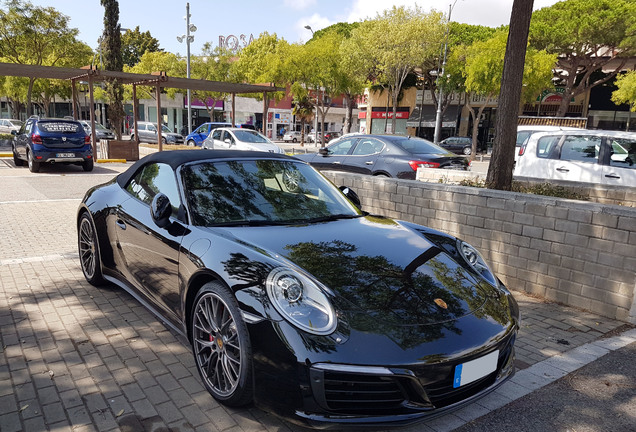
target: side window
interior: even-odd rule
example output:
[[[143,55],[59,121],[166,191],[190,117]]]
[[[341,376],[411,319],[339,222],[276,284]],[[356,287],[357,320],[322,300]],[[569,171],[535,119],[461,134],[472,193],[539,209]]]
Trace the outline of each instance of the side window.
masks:
[[[172,168],[166,164],[157,163],[144,166],[130,181],[126,188],[134,197],[147,204],[150,205],[154,197],[160,192],[168,196],[172,205],[173,211],[173,216],[176,216],[181,203],[178,191],[175,174]]]
[[[611,148],[610,155],[610,166],[636,169],[636,140],[615,138],[616,139],[610,139]]]
[[[195,132],[195,133],[200,134],[205,134],[207,131],[207,125],[201,125]]]
[[[548,158],[552,150],[557,144],[559,142],[560,136],[547,136],[539,139],[537,143],[537,157],[542,158]]]
[[[144,124],[138,124],[138,129],[139,131],[143,131],[146,130],[146,125]]]
[[[373,154],[378,153],[383,149],[383,145],[380,141],[373,139],[361,139],[354,150],[353,155],[369,155]]]
[[[346,140],[337,143],[333,145],[329,146],[329,154],[334,155],[344,155],[348,154],[349,151],[353,145],[354,141],[355,140]]]
[[[221,133],[222,131],[218,129],[214,129],[212,134],[212,138],[216,140],[220,140],[221,138]]]
[[[560,158],[562,160],[576,161],[593,163],[597,163],[602,137],[594,136],[567,136],[562,144]]]

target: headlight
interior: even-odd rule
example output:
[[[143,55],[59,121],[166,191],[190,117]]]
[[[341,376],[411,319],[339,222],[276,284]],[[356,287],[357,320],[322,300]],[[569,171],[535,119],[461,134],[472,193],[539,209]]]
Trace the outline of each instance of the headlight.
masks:
[[[460,240],[458,243],[458,248],[462,256],[471,267],[493,286],[498,287],[497,280],[493,273],[479,252],[472,246]]]
[[[275,308],[283,317],[302,330],[319,335],[327,335],[335,330],[337,322],[335,312],[326,295],[314,282],[301,274],[290,269],[280,267],[271,271],[266,280],[266,288],[270,299]]]

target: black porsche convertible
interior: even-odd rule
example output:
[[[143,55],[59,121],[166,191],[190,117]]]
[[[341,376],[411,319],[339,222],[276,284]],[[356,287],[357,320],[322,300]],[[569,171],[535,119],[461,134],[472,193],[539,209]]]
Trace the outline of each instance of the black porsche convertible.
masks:
[[[171,327],[188,338],[202,382],[214,398],[229,406],[252,404],[294,422],[315,427],[406,425],[457,408],[495,389],[514,373],[514,346],[519,316],[517,303],[474,247],[456,238],[426,227],[362,212],[354,192],[346,187],[341,191],[305,162],[280,154],[240,151],[187,150],[160,152],[144,157],[110,182],[88,190],[77,213],[78,243],[82,271],[90,284],[114,283],[126,290]]]

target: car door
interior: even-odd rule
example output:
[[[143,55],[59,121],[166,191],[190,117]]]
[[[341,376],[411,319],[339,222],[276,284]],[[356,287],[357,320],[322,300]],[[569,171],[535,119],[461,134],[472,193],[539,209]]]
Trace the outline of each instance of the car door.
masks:
[[[327,170],[348,171],[347,166],[343,164],[348,154],[353,148],[358,138],[349,138],[338,141],[333,144],[326,147],[321,151],[319,155],[315,157],[311,163],[317,168],[323,170]]]
[[[358,140],[351,154],[346,157],[343,163],[347,171],[352,172],[369,175],[374,173],[374,167],[381,153],[385,146],[384,143],[377,139],[364,137]]]
[[[221,140],[221,136],[223,131],[222,129],[213,129],[207,138],[203,141],[202,146],[203,148],[208,149],[213,149],[217,148],[215,144],[217,142]]]
[[[34,120],[29,119],[22,127],[15,138],[14,142],[15,150],[16,154],[22,159],[26,159],[26,156],[29,139],[34,125]]]
[[[609,156],[606,160],[607,164],[603,165],[601,179],[602,184],[636,187],[636,138],[620,138],[608,137],[605,143]]]
[[[210,124],[209,123],[205,123],[197,128],[193,133],[192,138],[195,142],[197,146],[200,146],[204,140],[208,137],[209,133]]]
[[[229,149],[234,148],[236,142],[232,134],[227,130],[221,130],[220,139],[214,139],[214,149]]]
[[[180,224],[176,221],[181,204],[174,170],[168,164],[152,163],[141,168],[125,187],[131,198],[117,208],[115,218],[117,245],[120,255],[120,262],[123,262],[130,281],[153,303],[171,314],[177,314],[180,302],[178,272],[179,250],[184,230],[174,228]],[[160,192],[168,196],[173,207],[172,224],[165,228],[158,227],[151,216],[150,205],[154,197]]]
[[[599,155],[603,137],[594,135],[578,135],[572,134],[564,137],[559,146],[558,158],[548,160],[549,167],[551,168],[551,179],[590,183],[600,183],[600,180],[603,168],[599,163]]]

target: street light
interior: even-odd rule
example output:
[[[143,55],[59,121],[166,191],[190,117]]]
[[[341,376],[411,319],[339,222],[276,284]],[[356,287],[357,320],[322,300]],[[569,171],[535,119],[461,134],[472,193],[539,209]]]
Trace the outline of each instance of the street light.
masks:
[[[318,94],[317,92],[316,97],[314,125],[314,133],[315,131],[314,140],[315,146],[317,146],[318,140]],[[314,32],[310,25],[305,25],[304,28],[312,32],[312,37],[313,39]]]
[[[194,40],[194,36],[189,34],[196,32],[197,28],[195,25],[190,23],[189,3],[186,3],[186,34],[181,36],[177,36],[177,40],[181,43],[185,40],[187,49],[187,78],[190,79],[190,45]],[[192,133],[192,124],[191,101],[191,91],[188,87],[187,92],[187,102],[188,124],[188,134]],[[158,117],[161,115],[158,113]]]
[[[437,75],[436,81],[436,85],[439,89],[438,98],[438,105],[436,115],[436,120],[434,134],[434,141],[436,144],[440,142],[440,137],[442,125],[442,102],[443,90],[439,83],[440,75],[443,79],[445,76],[445,69],[448,41],[450,22],[452,10],[457,2],[457,0],[451,5],[449,5],[449,11],[446,31],[445,36],[444,48],[442,65],[441,69],[441,73]]]
[[[314,34],[314,32],[311,27],[310,25],[305,25],[304,28],[311,31],[312,33],[312,38]]]

